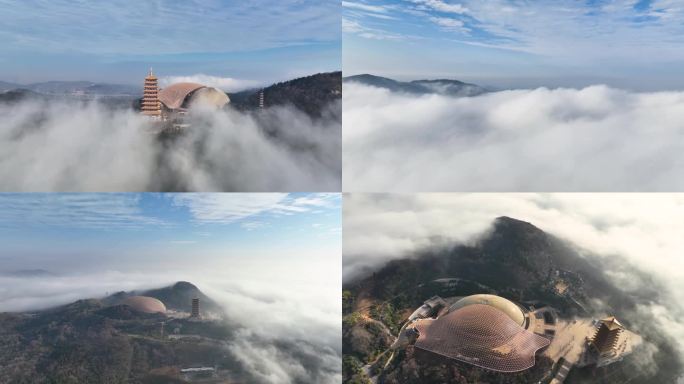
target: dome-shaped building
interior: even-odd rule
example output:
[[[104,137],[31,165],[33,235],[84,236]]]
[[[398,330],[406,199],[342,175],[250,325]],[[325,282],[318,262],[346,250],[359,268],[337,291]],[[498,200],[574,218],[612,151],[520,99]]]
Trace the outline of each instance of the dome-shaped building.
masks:
[[[208,87],[197,83],[179,82],[162,89],[159,93],[159,100],[167,111],[174,111],[182,109],[186,109],[197,104],[219,108],[231,102],[226,93],[216,88]]]
[[[449,312],[452,312],[464,307],[474,304],[479,304],[491,306],[501,311],[509,317],[519,325],[524,327],[525,321],[525,316],[521,308],[516,304],[511,301],[499,296],[488,294],[477,294],[475,295],[467,296],[459,300],[450,307]]]
[[[519,372],[534,366],[536,352],[550,344],[549,340],[523,328],[524,314],[517,305],[503,298],[492,295],[472,295],[464,298],[452,305],[448,313],[436,319],[425,319],[415,322],[415,329],[418,334],[414,348],[444,358],[452,359],[499,372]]]
[[[155,298],[146,296],[132,296],[125,299],[122,304],[130,307],[136,311],[144,313],[166,313],[166,308],[164,304],[159,300]]]

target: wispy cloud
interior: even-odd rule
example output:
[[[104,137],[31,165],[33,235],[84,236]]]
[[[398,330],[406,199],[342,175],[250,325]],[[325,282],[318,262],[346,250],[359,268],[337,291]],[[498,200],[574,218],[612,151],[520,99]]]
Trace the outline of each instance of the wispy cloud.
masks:
[[[360,21],[343,18],[342,23],[342,30],[347,33],[352,33],[367,39],[380,40],[404,40],[408,38],[408,36],[389,32],[381,29],[369,27],[361,24]]]
[[[464,22],[460,20],[452,18],[444,17],[430,17],[430,21],[440,26],[447,30],[456,31],[467,32],[471,30],[466,27]]]
[[[342,7],[358,10],[375,13],[386,13],[389,8],[385,5],[372,5],[361,3],[349,1],[342,1]]]
[[[246,230],[250,231],[266,227],[269,224],[259,221],[249,221],[241,224],[241,227]]]
[[[440,0],[410,0],[414,3],[420,5],[422,10],[429,9],[441,12],[448,13],[463,14],[468,12],[468,8],[467,8],[461,4],[455,3],[450,3]]]
[[[93,194],[89,193],[59,194],[46,193],[48,194],[0,194],[0,226],[8,227],[25,226],[40,226],[105,229],[110,228],[137,228],[148,225],[164,225],[169,224],[161,219],[144,214],[139,205],[140,196],[136,194]]]
[[[192,215],[195,222],[200,223],[222,223],[227,224],[241,221],[248,218],[252,218],[262,215],[278,216],[309,212],[315,208],[328,207],[334,207],[333,202],[338,199],[340,195],[330,194],[325,194],[306,196],[292,196],[287,194],[275,193],[244,194],[240,193],[220,194],[186,193],[173,196],[174,204],[187,207]],[[253,220],[242,224],[243,228],[251,230],[263,227],[265,223],[259,220]]]
[[[101,3],[39,0],[19,1],[0,1],[3,11],[0,15],[1,34],[5,48],[13,47],[22,49],[37,48],[43,51],[47,49],[58,51],[67,49],[72,50],[113,54],[173,54],[181,52],[194,52],[198,53],[261,49],[297,45],[305,41],[310,42],[333,41],[339,38],[339,29],[334,27],[339,21],[340,7],[337,1],[268,1],[232,2],[191,0],[180,2],[165,0],[132,4],[126,0],[115,0]]]

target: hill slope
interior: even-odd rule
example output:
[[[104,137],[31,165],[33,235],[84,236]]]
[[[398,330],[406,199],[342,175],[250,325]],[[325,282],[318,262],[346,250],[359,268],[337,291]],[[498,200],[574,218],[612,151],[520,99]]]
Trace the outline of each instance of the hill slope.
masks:
[[[319,117],[323,114],[326,107],[332,102],[341,100],[342,84],[341,72],[330,72],[328,73],[321,73],[274,84],[263,89],[265,107],[283,105],[292,105],[313,117]],[[253,89],[240,92],[229,94],[232,105],[241,110],[255,110],[259,108],[259,89]]]
[[[449,79],[417,80],[407,82],[403,82],[383,77],[367,74],[353,76],[345,77],[343,82],[354,82],[385,89],[395,92],[414,94],[438,94],[457,97],[461,97],[476,96],[487,92],[487,90],[477,85]]]

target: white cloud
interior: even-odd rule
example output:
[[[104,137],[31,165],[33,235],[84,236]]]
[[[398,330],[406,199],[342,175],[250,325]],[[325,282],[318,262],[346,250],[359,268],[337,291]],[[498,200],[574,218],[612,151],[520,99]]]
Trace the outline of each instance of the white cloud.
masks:
[[[496,92],[475,97],[455,98],[437,95],[419,96],[393,93],[378,88],[348,83],[344,85],[343,184],[346,191],[394,191],[401,192],[436,191],[664,191],[684,188],[684,169],[680,154],[684,152],[684,142],[681,138],[681,123],[684,119],[684,92],[636,93],[600,86],[577,89],[539,89]]]
[[[173,195],[173,200],[175,204],[187,207],[196,222],[205,223],[231,223],[259,215],[287,215],[312,211],[315,208],[332,207],[334,200],[339,199],[339,194],[314,194],[303,196],[292,196],[282,193],[183,193]],[[258,220],[253,220],[242,224],[245,229],[256,229],[262,227],[266,224]]]
[[[367,39],[378,40],[403,40],[409,37],[401,34],[393,33],[381,29],[368,27],[362,24],[358,21],[347,18],[342,18],[342,30],[346,33],[352,33]]]
[[[441,17],[430,17],[430,20],[434,23],[448,30],[460,31],[465,32],[469,31],[469,29],[465,27],[465,25],[463,21],[457,19]]]
[[[295,108],[269,107],[257,116],[231,109],[211,111],[198,109],[186,116],[191,127],[182,135],[163,143],[149,132],[149,123],[139,115],[130,110],[111,110],[96,102],[81,104],[62,102],[28,102],[0,106],[0,190],[23,191],[136,191],[161,190],[240,191],[339,190],[341,173],[340,103],[330,105],[325,118],[313,120]]]
[[[196,83],[215,88],[228,92],[235,92],[260,86],[261,84],[256,81],[213,76],[202,74],[193,74],[195,75],[181,76],[167,76],[159,79],[160,87],[166,87],[172,84],[182,82],[187,82]]]
[[[207,194],[201,193],[186,193],[173,195],[174,203],[178,205],[187,206],[195,220],[202,222],[217,222],[230,223],[265,212],[279,209],[288,194],[272,193],[249,194],[239,193],[220,194],[212,193]]]
[[[139,206],[139,194],[107,194],[106,198],[101,194],[89,194],[85,193],[71,194],[49,194],[0,194],[0,226],[16,225],[20,224],[27,225],[42,225],[60,227],[95,228],[103,229],[114,228],[137,228],[150,225],[166,225],[163,220],[143,214]]]
[[[349,1],[342,1],[342,7],[349,8],[368,12],[379,13],[385,13],[389,10],[387,6],[379,5],[370,5],[362,3],[355,2]]]
[[[461,4],[455,4],[447,2],[440,0],[412,0],[412,2],[428,7],[436,11],[447,13],[463,14],[468,12],[469,10]]]
[[[552,58],[559,63],[590,65],[597,62],[619,64],[625,60],[641,63],[665,62],[681,59],[681,38],[671,38],[684,34],[681,23],[677,22],[684,13],[684,8],[671,2],[653,3],[650,10],[643,13],[635,10],[633,1],[606,2],[602,4],[590,4],[586,2],[571,2],[560,4],[551,4],[544,2],[513,3],[506,0],[483,1],[471,0],[464,2],[470,16],[477,21],[475,25],[494,38],[480,42],[494,44],[507,49],[513,47]],[[658,17],[659,22],[634,22],[642,16]],[[677,18],[660,17],[677,15]]]

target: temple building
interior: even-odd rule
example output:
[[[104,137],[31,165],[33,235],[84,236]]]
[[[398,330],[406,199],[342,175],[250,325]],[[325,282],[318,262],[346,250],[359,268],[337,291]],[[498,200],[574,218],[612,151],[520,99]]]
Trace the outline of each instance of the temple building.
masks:
[[[159,90],[157,77],[153,73],[151,67],[149,73],[145,79],[143,97],[141,104],[141,113],[154,119],[161,119],[162,112],[161,109],[161,104],[159,100]]]
[[[614,317],[612,316],[607,318],[600,320],[596,332],[589,341],[589,347],[596,355],[596,365],[600,367],[621,359],[621,353],[624,348],[625,339],[621,337],[625,327]]]
[[[461,298],[448,307],[445,300],[436,296],[425,302],[409,319],[409,324],[402,331],[417,334],[414,345],[417,357],[432,361],[456,361],[498,372],[509,373],[524,371],[534,366],[536,353],[550,345],[550,340],[527,329],[527,316],[520,306],[502,297],[488,294],[478,294]],[[408,335],[404,339],[411,340],[414,336]]]
[[[172,121],[178,118],[182,118],[191,106],[199,106],[203,108],[218,109],[222,108],[231,101],[226,93],[219,89],[196,83],[186,82],[174,83],[162,89],[158,88],[158,80],[151,70],[145,79],[143,97],[141,100],[140,107],[141,114],[151,117],[155,120]]]
[[[163,302],[153,297],[143,296],[130,296],[123,300],[121,304],[125,305],[138,312],[151,314],[153,313],[157,313],[166,314],[167,309]]]
[[[194,318],[200,318],[199,298],[193,298],[192,301],[191,317]]]

